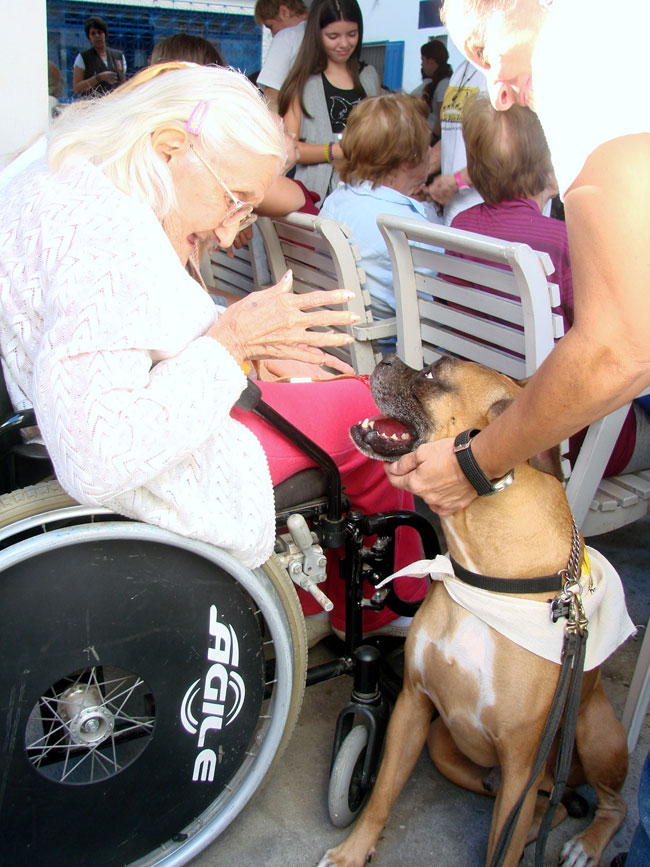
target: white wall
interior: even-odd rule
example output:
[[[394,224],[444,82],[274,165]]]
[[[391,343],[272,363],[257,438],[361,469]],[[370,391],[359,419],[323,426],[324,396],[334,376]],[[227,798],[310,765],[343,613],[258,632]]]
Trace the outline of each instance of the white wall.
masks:
[[[46,13],[45,0],[4,0],[0,5],[0,102],[3,116],[0,128],[0,170],[16,155],[48,129],[47,42]]]
[[[363,15],[364,31],[364,42],[405,41],[403,90],[412,91],[421,81],[420,47],[432,36],[436,36],[447,33],[445,27],[418,29],[419,0],[358,0]],[[448,40],[451,67],[456,69],[463,59],[454,45]]]

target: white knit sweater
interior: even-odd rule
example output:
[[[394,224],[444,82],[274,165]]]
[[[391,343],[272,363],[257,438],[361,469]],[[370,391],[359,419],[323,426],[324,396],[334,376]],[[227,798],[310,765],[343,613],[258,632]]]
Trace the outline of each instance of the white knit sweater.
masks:
[[[62,485],[72,497],[226,548],[251,568],[263,562],[273,549],[274,507],[270,475],[262,445],[246,428],[229,417],[229,411],[245,386],[245,375],[222,345],[204,335],[218,315],[211,299],[185,271],[152,210],[117,190],[100,171],[88,163],[78,164],[73,172],[51,174],[41,161],[18,176],[4,193],[0,211],[0,348],[14,407],[34,406],[42,435]]]

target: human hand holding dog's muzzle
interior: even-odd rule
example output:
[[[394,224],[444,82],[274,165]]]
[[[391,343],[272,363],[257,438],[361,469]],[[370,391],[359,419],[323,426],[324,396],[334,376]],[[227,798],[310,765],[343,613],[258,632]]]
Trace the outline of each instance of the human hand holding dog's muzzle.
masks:
[[[476,491],[463,472],[458,462],[454,449],[454,438],[446,438],[433,442],[425,443],[393,463],[385,463],[385,470],[390,482],[397,488],[407,490],[419,497],[437,514],[446,516],[466,507],[478,496]]]

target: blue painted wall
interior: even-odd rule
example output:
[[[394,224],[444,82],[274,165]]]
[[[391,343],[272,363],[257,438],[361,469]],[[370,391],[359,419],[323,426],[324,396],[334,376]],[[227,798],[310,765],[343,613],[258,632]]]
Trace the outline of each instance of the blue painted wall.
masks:
[[[126,57],[128,77],[147,65],[154,44],[164,37],[179,32],[185,32],[204,37],[217,46],[228,64],[249,74],[260,69],[261,49],[261,31],[251,16],[154,7],[72,2],[65,0],[47,0],[48,59],[59,67],[64,75],[65,87],[64,102],[73,98],[72,70],[76,54],[90,46],[83,29],[84,20],[91,15],[98,15],[106,21],[109,31],[109,46],[122,50]]]

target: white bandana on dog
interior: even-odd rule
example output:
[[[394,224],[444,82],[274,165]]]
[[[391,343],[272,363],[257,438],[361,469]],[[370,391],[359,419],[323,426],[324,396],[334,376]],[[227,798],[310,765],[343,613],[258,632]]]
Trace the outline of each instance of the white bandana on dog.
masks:
[[[533,653],[560,665],[566,620],[560,619],[555,623],[551,620],[549,604],[476,588],[455,577],[452,565],[447,556],[439,555],[432,560],[421,560],[407,566],[382,581],[380,587],[397,577],[405,576],[422,577],[429,575],[433,580],[442,580],[450,596],[461,606],[504,636]],[[619,575],[607,559],[594,549],[586,547],[591,565],[592,593],[589,589],[591,577],[583,571],[581,578],[583,604],[588,622],[588,635],[585,664],[586,671],[599,667],[636,629],[627,612],[624,592]]]

